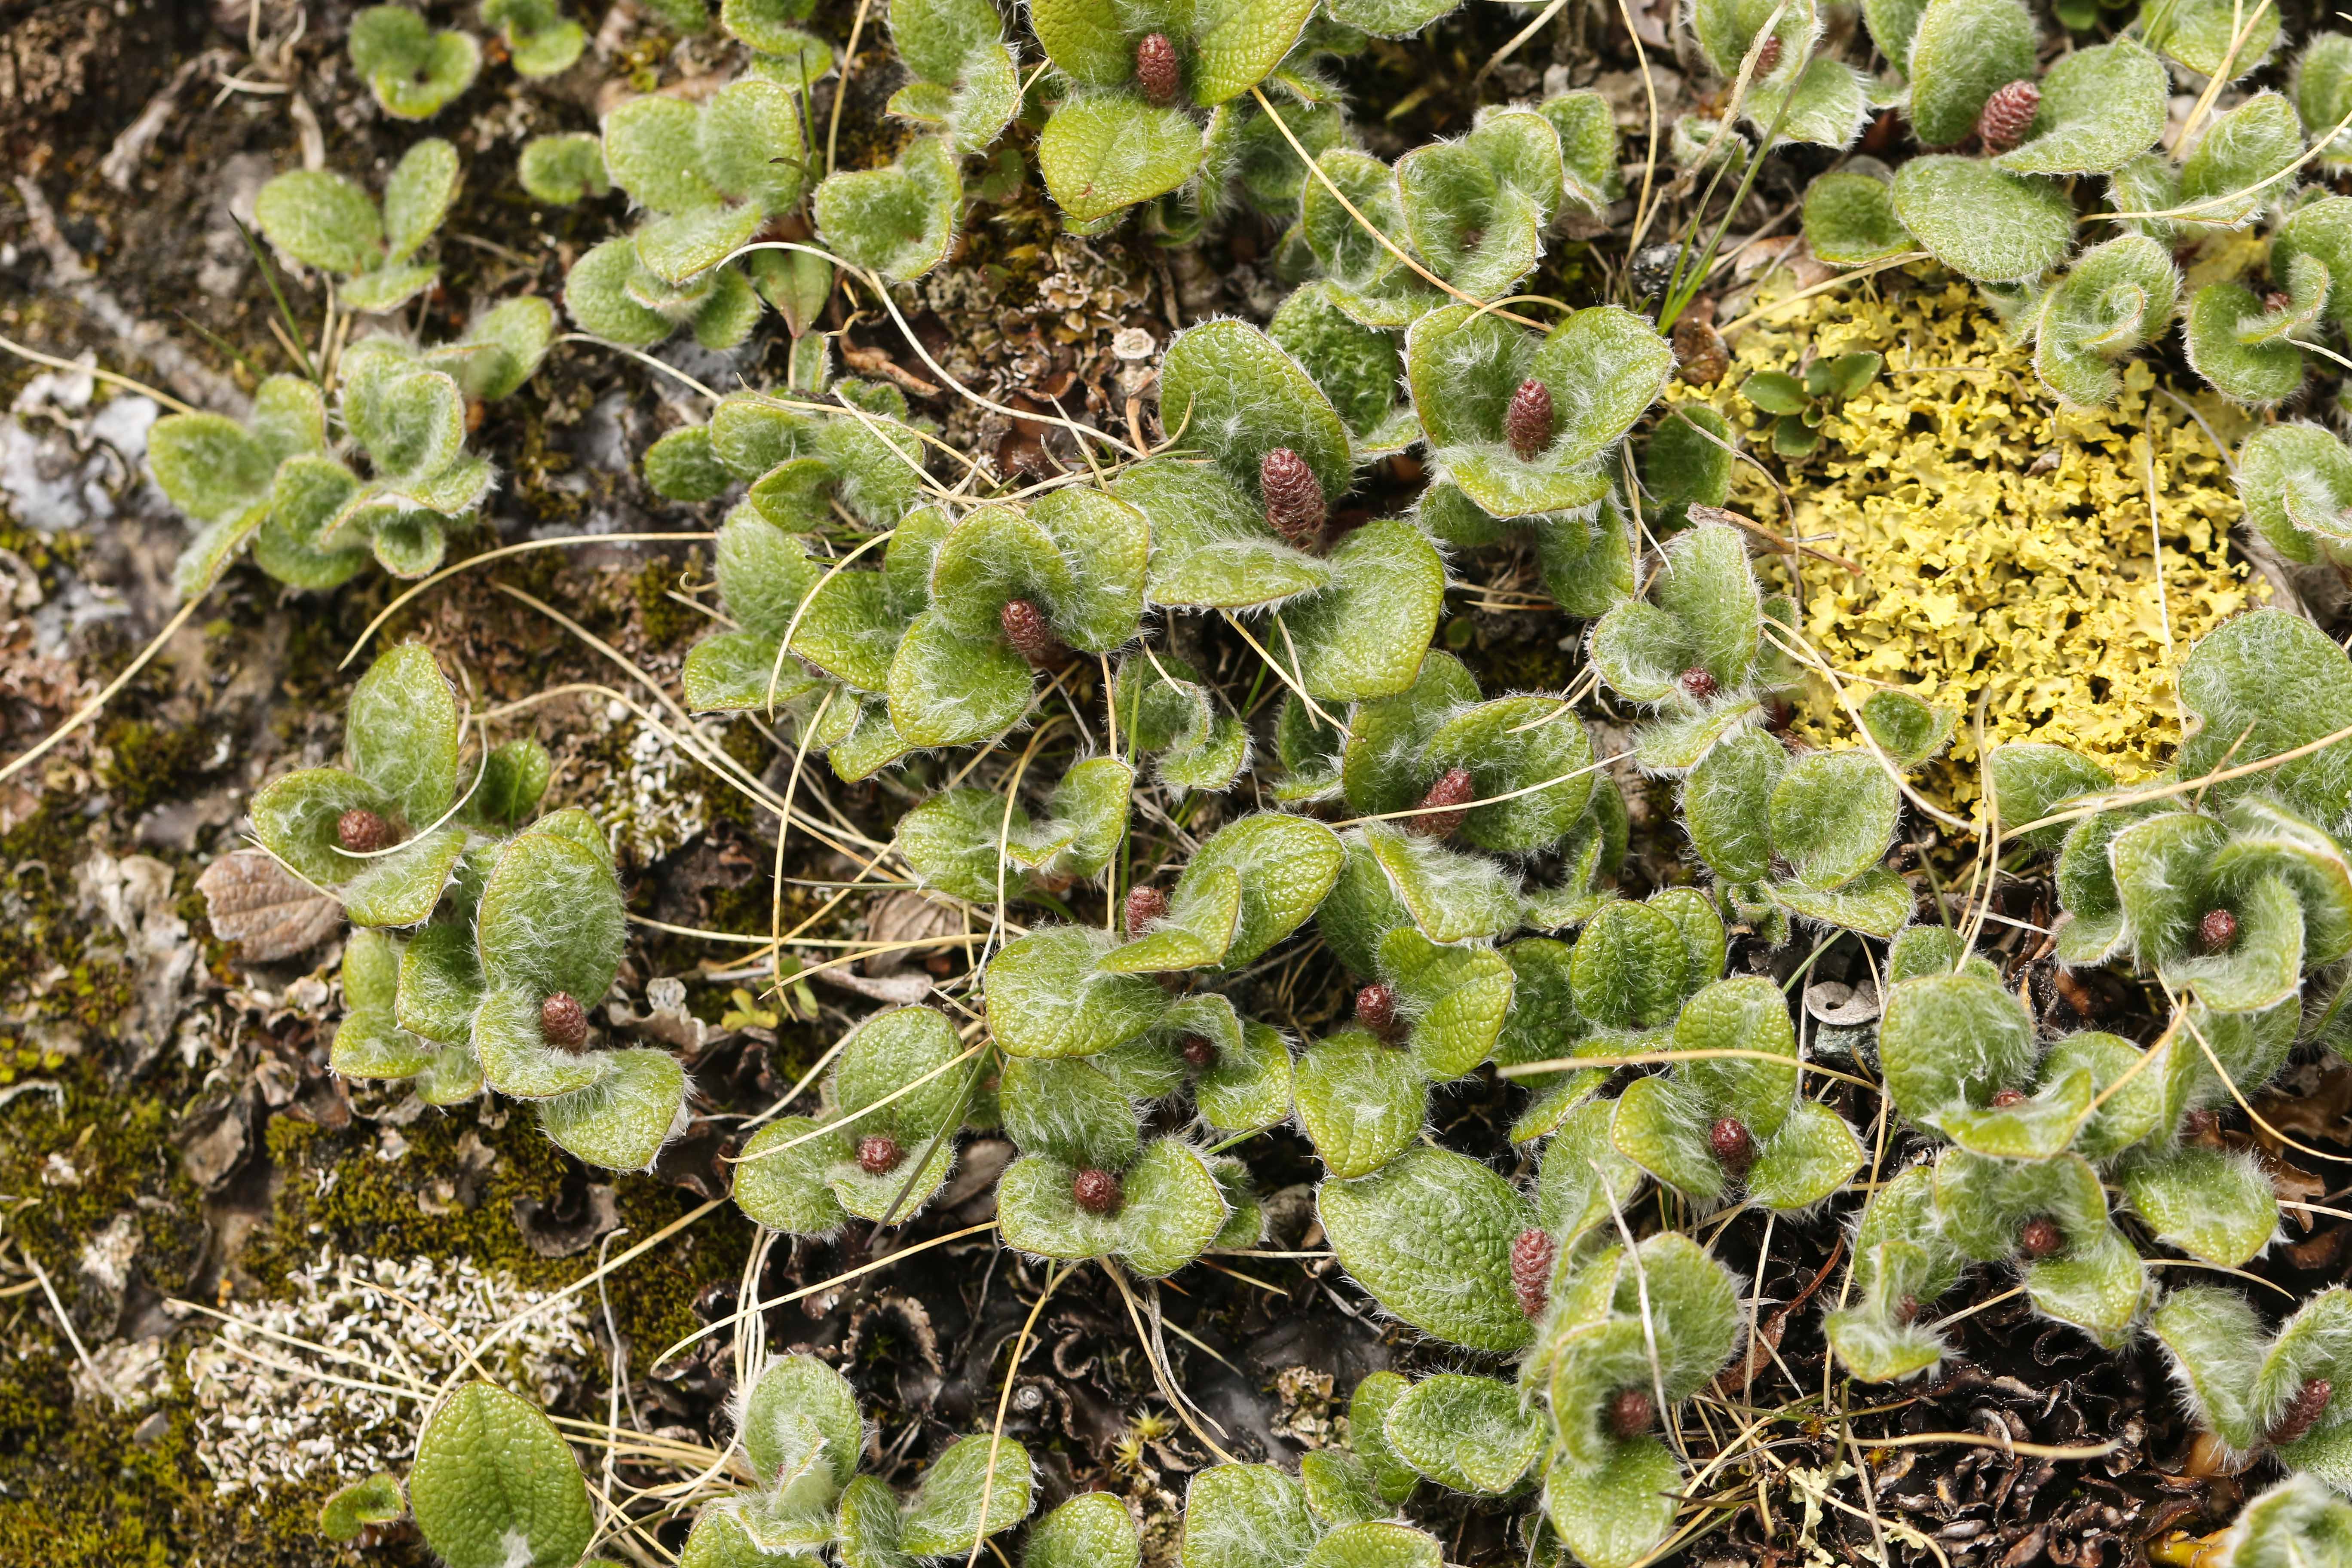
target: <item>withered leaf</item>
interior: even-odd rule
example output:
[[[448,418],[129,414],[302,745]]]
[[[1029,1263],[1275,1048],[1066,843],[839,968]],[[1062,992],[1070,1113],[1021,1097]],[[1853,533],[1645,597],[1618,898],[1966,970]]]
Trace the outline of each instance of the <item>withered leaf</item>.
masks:
[[[208,919],[216,935],[238,945],[247,962],[270,963],[296,956],[321,943],[339,930],[342,921],[341,905],[289,874],[267,853],[250,848],[233,851],[212,863],[195,883],[206,900]]]

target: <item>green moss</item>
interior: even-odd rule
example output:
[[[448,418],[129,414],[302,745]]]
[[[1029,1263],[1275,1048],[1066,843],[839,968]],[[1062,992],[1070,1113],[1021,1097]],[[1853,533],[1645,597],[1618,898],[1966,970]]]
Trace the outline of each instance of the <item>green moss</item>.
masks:
[[[481,1268],[504,1269],[526,1288],[546,1289],[571,1284],[593,1268],[593,1254],[550,1260],[529,1250],[513,1216],[516,1199],[553,1204],[566,1178],[566,1158],[539,1130],[527,1110],[509,1106],[503,1127],[487,1127],[468,1114],[429,1114],[402,1131],[410,1151],[399,1161],[380,1159],[373,1136],[275,1117],[266,1131],[267,1149],[280,1175],[272,1226],[247,1255],[255,1276],[268,1289],[281,1289],[288,1272],[328,1245],[344,1253],[393,1258],[467,1257]],[[713,1279],[736,1279],[748,1252],[752,1228],[731,1205],[712,1214],[608,1279],[616,1323],[641,1363],[699,1325],[691,1303],[703,1284]],[[692,1194],[647,1175],[599,1173],[593,1179],[611,1181],[629,1244],[650,1236],[697,1205]],[[428,1214],[451,1200],[435,1189],[462,1169],[457,1147],[470,1131],[499,1156],[472,1194],[473,1205]]]
[[[138,1265],[149,1279],[167,1292],[182,1288],[194,1258],[201,1228],[191,1221],[201,1207],[200,1194],[185,1178],[172,1134],[179,1105],[194,1085],[166,1081],[147,1094],[127,1094],[110,1085],[90,1058],[45,1056],[32,1050],[41,1078],[60,1085],[65,1099],[38,1090],[17,1095],[0,1121],[0,1192],[37,1200],[11,1214],[10,1235],[47,1269],[69,1296],[83,1247],[121,1212],[133,1213],[141,1238]],[[19,1040],[7,1047],[15,1061],[22,1063],[30,1048]]]
[[[177,728],[143,721],[124,719],[111,721],[101,731],[102,756],[96,772],[111,795],[116,809],[133,818],[158,803],[187,795],[191,775],[198,772],[215,743],[215,734],[201,723]]]
[[[707,619],[669,595],[678,586],[683,576],[691,575],[698,563],[698,552],[683,567],[677,562],[666,559],[652,560],[637,574],[633,589],[644,636],[654,647],[669,647],[701,628]]]

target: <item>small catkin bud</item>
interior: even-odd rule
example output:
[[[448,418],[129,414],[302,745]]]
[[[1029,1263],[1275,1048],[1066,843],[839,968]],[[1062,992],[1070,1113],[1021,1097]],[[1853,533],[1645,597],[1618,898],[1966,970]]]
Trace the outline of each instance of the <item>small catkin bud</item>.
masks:
[[[1712,322],[1689,313],[1676,320],[1670,340],[1681,379],[1691,385],[1709,385],[1718,381],[1728,372],[1730,362],[1727,345]]]
[[[1358,1022],[1376,1033],[1385,1033],[1393,1026],[1396,1016],[1397,997],[1393,989],[1385,984],[1376,982],[1360,988],[1355,1002],[1355,1016]]]
[[[1089,1214],[1100,1216],[1113,1214],[1122,1205],[1123,1194],[1118,1177],[1106,1170],[1089,1167],[1077,1172],[1073,1183],[1073,1198],[1079,1207]]]
[[[1181,66],[1175,47],[1166,34],[1155,32],[1139,38],[1135,48],[1135,68],[1137,83],[1147,101],[1155,107],[1166,107],[1174,101],[1181,86]]]
[[[2180,1131],[2183,1141],[2200,1141],[2219,1131],[2220,1117],[2212,1109],[2200,1108],[2187,1112],[2182,1121]]]
[[[1187,1035],[1181,1040],[1179,1048],[1181,1058],[1189,1066],[1197,1070],[1206,1071],[1215,1067],[1219,1059],[1219,1048],[1212,1042],[1200,1035]]]
[[[2284,313],[2291,308],[2293,303],[2291,296],[2284,291],[2273,290],[2265,294],[2263,299],[2263,306],[2265,312],[2273,314]]]
[[[2209,954],[2224,952],[2230,949],[2238,934],[2239,923],[2233,913],[2227,909],[2217,908],[2204,914],[2199,924],[2198,938],[2200,948]]]
[[[1417,804],[1424,814],[1399,819],[1408,832],[1433,838],[1445,838],[1458,830],[1466,818],[1467,809],[1428,810],[1432,807],[1463,807],[1475,797],[1475,784],[1468,770],[1456,765],[1441,774]]]
[[[2016,80],[1996,89],[1987,100],[1978,121],[1977,131],[1987,153],[2000,153],[2015,148],[2024,138],[2032,124],[2040,106],[2042,95],[2036,84],[2027,80]]]
[[[1550,1280],[1557,1256],[1557,1246],[1551,1235],[1538,1226],[1523,1230],[1515,1239],[1510,1249],[1510,1266],[1513,1287],[1524,1315],[1532,1320],[1539,1315],[1547,1303]]]
[[[2326,1378],[2312,1378],[2303,1384],[2280,1417],[2266,1433],[2268,1442],[2275,1447],[2293,1443],[2306,1435],[2327,1408],[2332,1395],[2332,1383]]]
[[[1142,935],[1167,913],[1170,900],[1166,892],[1155,887],[1137,886],[1130,889],[1125,900],[1125,917],[1127,932],[1130,939]]]
[[[1990,1103],[1993,1109],[2006,1109],[2022,1102],[2028,1098],[2023,1092],[2012,1088],[2005,1088],[1994,1092]]]
[[[588,1023],[583,1005],[567,993],[558,992],[544,999],[541,1008],[541,1026],[543,1037],[550,1045],[567,1051],[578,1051],[585,1045],[588,1034]]]
[[[1506,410],[1505,429],[1507,439],[1515,455],[1523,461],[1532,461],[1551,446],[1555,434],[1555,405],[1548,384],[1538,379],[1530,378],[1522,382],[1514,393]]]
[[[856,1159],[861,1169],[870,1174],[879,1175],[887,1173],[898,1167],[904,1158],[904,1151],[896,1140],[884,1133],[869,1133],[860,1139],[856,1151]]]
[[[362,807],[355,807],[342,813],[337,821],[337,837],[339,844],[347,852],[357,855],[376,853],[392,847],[395,840],[390,824],[379,814]]]
[[[2065,1239],[2063,1232],[2053,1219],[2044,1215],[2030,1219],[2021,1226],[2020,1234],[2020,1248],[2030,1258],[2045,1258],[2054,1256],[2065,1247]]]
[[[1031,599],[1016,598],[1007,601],[1000,611],[1000,625],[1011,647],[1033,666],[1045,666],[1063,661],[1068,651],[1052,627],[1043,609]]]
[[[1783,57],[1784,46],[1782,38],[1776,35],[1767,39],[1759,53],[1755,72],[1755,76],[1759,79],[1768,75],[1775,69]]]
[[[1325,525],[1328,503],[1319,480],[1305,459],[1291,448],[1278,447],[1267,452],[1261,462],[1261,486],[1267,521],[1286,541],[1303,548],[1315,542]]]
[[[1656,1405],[1649,1390],[1637,1387],[1625,1387],[1610,1396],[1606,1408],[1606,1424],[1612,1435],[1620,1440],[1630,1440],[1650,1430],[1656,1420]]]
[[[1678,684],[1685,694],[1695,700],[1705,701],[1716,696],[1720,689],[1716,678],[1703,667],[1695,666],[1685,670],[1678,679]]]
[[[1893,1320],[1899,1326],[1907,1326],[1916,1321],[1921,1307],[1916,1295],[1906,1294],[1893,1308]]]
[[[1727,1115],[1714,1121],[1709,1132],[1710,1146],[1719,1163],[1735,1174],[1742,1173],[1753,1162],[1757,1152],[1753,1133],[1738,1117]]]

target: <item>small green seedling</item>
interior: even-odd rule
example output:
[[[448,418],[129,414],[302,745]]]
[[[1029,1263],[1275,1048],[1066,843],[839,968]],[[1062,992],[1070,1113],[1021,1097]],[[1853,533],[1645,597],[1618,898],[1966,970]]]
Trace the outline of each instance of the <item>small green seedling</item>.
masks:
[[[1189,1484],[1176,1562],[1182,1568],[1441,1568],[1444,1556],[1439,1542],[1426,1532],[1390,1519],[1372,1468],[1356,1453],[1345,1449],[1324,1449],[1307,1455],[1297,1479],[1265,1464],[1223,1463],[1197,1472]]]
[[[282,581],[325,588],[346,579],[365,563],[362,553],[319,560],[300,541],[314,535],[357,483],[328,453],[325,403],[314,384],[290,375],[274,375],[264,381],[255,394],[253,416],[244,425],[210,412],[176,415],[159,419],[151,433],[148,461],[169,500],[198,526],[175,567],[175,586],[185,598],[209,591],[249,541],[263,569]]]
[[[416,258],[447,216],[458,188],[460,173],[457,152],[449,142],[434,137],[410,147],[388,178],[381,205],[356,183],[327,170],[299,170],[278,175],[263,186],[255,202],[255,222],[278,250],[296,261],[334,277],[341,303],[362,312],[391,312],[436,283],[437,266]],[[412,17],[415,15],[394,5],[375,9]]]
[[[581,24],[565,16],[556,0],[482,0],[483,24],[499,30],[517,73],[530,79],[552,76],[568,69],[583,54],[588,38]]]
[[[1784,635],[1794,625],[1794,608],[1778,595],[1767,602],[1758,585],[1741,533],[1727,524],[1706,521],[1668,540],[1647,600],[1630,600],[1604,616],[1590,635],[1591,657],[1603,679],[1625,699],[1657,709],[1657,716],[1636,733],[1635,758],[1646,768],[1663,772],[1690,770],[1720,741],[1762,717],[1764,697],[1791,682],[1786,660],[1766,637],[1767,622]],[[1751,869],[1753,856],[1734,869]]]
[[[879,1223],[906,1219],[923,1207],[944,1184],[955,1161],[955,1135],[979,1070],[956,1066],[965,1054],[951,1023],[935,1009],[912,1007],[885,1011],[863,1022],[845,1038],[816,1117],[782,1116],[754,1134],[737,1159],[733,1194],[739,1207],[761,1226],[801,1237],[832,1234],[852,1216]]]
[[[1123,5],[1108,0],[1052,0],[1032,11],[1031,26],[1068,90],[1040,134],[1036,160],[1048,192],[1069,217],[1082,224],[1100,223],[1129,206],[1177,190],[1192,179],[1202,158],[1205,129],[1193,116],[1243,95],[1269,76],[1297,42],[1313,9],[1311,0],[1276,0],[1251,14],[1248,26],[1225,26],[1222,19],[1165,4]]]
[[[2095,407],[2111,404],[2123,384],[2114,362],[2161,335],[2170,322],[2178,302],[2181,279],[2168,252],[2159,243],[2140,235],[2126,235],[2084,252],[2044,297],[2033,318],[2036,371],[2044,384],[2071,403]]]
[[[1770,437],[1774,451],[1784,458],[1798,460],[1811,456],[1821,444],[1822,423],[1835,416],[1840,405],[1864,392],[1883,370],[1883,357],[1871,351],[1811,361],[1801,378],[1779,372],[1755,372],[1739,386],[1739,395],[1759,412],[1774,416]]]
[[[2336,1401],[2335,1391],[2352,1387],[2352,1293],[2335,1286],[2313,1295],[2273,1333],[2266,1333],[2252,1306],[2236,1292],[2210,1286],[2184,1286],[2170,1292],[2152,1315],[2150,1327],[2170,1363],[2183,1401],[2199,1425],[2218,1436],[2233,1459],[2244,1460],[2267,1448],[2291,1471],[2308,1473],[2339,1489],[2351,1479],[2352,1400]]]
[[[1119,665],[1115,700],[1121,747],[1132,755],[1154,757],[1153,776],[1161,786],[1178,795],[1193,790],[1219,793],[1228,789],[1251,761],[1251,737],[1237,714],[1219,710],[1212,689],[1191,665],[1171,654],[1153,653],[1130,655]],[[1274,797],[1287,804],[1310,796],[1286,795],[1276,788]]]
[[[479,72],[479,43],[470,35],[456,30],[433,31],[421,14],[404,5],[387,4],[363,7],[352,18],[348,51],[354,70],[365,80],[384,112],[401,119],[421,121],[436,115],[467,89]]]
[[[609,179],[651,216],[633,235],[605,241],[583,255],[565,279],[565,305],[583,331],[639,348],[659,342],[688,324],[706,349],[732,348],[748,336],[761,313],[761,292],[730,258],[754,238],[771,219],[792,210],[803,194],[804,142],[799,95],[793,88],[762,77],[746,77],[721,88],[698,105],[658,94],[627,100],[604,115],[602,159]],[[763,251],[751,258],[761,288],[773,294],[787,271],[780,252]]]
[[[901,816],[893,842],[924,884],[975,903],[992,904],[1033,883],[1040,890],[1058,897],[1078,880],[1102,876],[1120,840],[1133,783],[1132,769],[1114,758],[1090,758],[1073,764],[1045,799],[1042,817],[986,790],[963,785],[926,800]]]
[[[1150,525],[1148,599],[1164,606],[1271,613],[1264,632],[1299,685],[1320,702],[1341,702],[1390,694],[1412,685],[1442,606],[1445,570],[1433,546],[1412,525],[1391,518],[1365,523],[1331,546],[1328,526],[1332,510],[1351,484],[1354,458],[1348,428],[1326,394],[1288,353],[1245,322],[1222,320],[1190,328],[1171,342],[1162,361],[1160,415],[1179,447],[1207,453],[1209,463],[1165,456],[1136,464],[1113,481],[1110,493],[1142,513]]]
[[[1798,1094],[1797,1043],[1786,1000],[1770,979],[1750,977],[1716,982],[1685,1003],[1674,1028],[1674,1048],[1684,1051],[1745,1050],[1784,1058],[1787,1065],[1748,1058],[1697,1058],[1675,1063],[1665,1074],[1634,1079],[1616,1101],[1612,1137],[1619,1152],[1664,1184],[1695,1199],[1713,1199],[1738,1186],[1753,1203],[1776,1211],[1809,1207],[1843,1187],[1862,1163],[1864,1151],[1850,1127],[1833,1111]]]
[[[1587,513],[1611,493],[1611,453],[1663,391],[1675,363],[1672,350],[1646,321],[1619,308],[1597,307],[1576,312],[1542,338],[1497,317],[1465,305],[1450,305],[1420,317],[1407,332],[1405,361],[1413,404],[1433,451],[1438,475],[1489,517],[1507,521],[1563,512]],[[1581,552],[1570,540],[1556,546],[1566,558],[1590,552],[1590,538]]]
[[[1000,1436],[974,1435],[956,1440],[926,1468],[914,1494],[903,1502],[882,1479],[856,1474],[866,1447],[864,1420],[854,1392],[839,1373],[811,1356],[797,1353],[771,1363],[753,1384],[740,1411],[740,1439],[758,1481],[754,1487],[702,1508],[679,1559],[681,1568],[747,1568],[747,1564],[814,1564],[828,1549],[846,1563],[911,1563],[972,1551],[975,1543],[1016,1526],[1032,1510],[1034,1466],[1022,1444]]]
[[[1460,142],[1435,142],[1413,149],[1397,162],[1394,174],[1408,236],[1433,272],[1476,300],[1498,298],[1535,269],[1543,254],[1544,239],[1564,200],[1559,135],[1546,116],[1526,109],[1483,112],[1471,132]]]
[[[453,1568],[571,1568],[582,1559],[595,1533],[595,1515],[573,1452],[538,1407],[486,1382],[457,1386],[432,1407],[418,1435],[407,1490],[417,1526],[435,1556]]]
[[[1016,1058],[1006,1064],[1000,1091],[1005,1129],[1023,1152],[999,1180],[998,1214],[1004,1245],[1033,1255],[1061,1259],[1115,1258],[1148,1279],[1170,1275],[1223,1239],[1231,1226],[1240,1246],[1255,1241],[1263,1222],[1253,1199],[1238,1205],[1227,1198],[1225,1181],[1246,1183],[1246,1172],[1213,1161],[1178,1137],[1142,1140],[1136,1107],[1113,1076],[1094,1061]]]
[[[369,1527],[391,1523],[407,1513],[406,1495],[397,1478],[378,1472],[336,1490],[320,1507],[319,1533],[337,1542],[355,1542]]]
[[[1699,858],[1717,878],[1719,892],[1732,910],[1764,932],[1783,939],[1793,918],[1889,938],[1910,919],[1915,897],[1908,884],[1881,863],[1897,826],[1899,798],[1895,782],[1877,755],[1864,748],[1810,752],[1791,760],[1780,742],[1767,731],[1748,728],[1725,738],[1707,752],[1687,776],[1683,797],[1684,823]]]
[[[1672,1531],[1684,1477],[1679,1461],[1654,1430],[1665,1413],[1701,1389],[1729,1361],[1739,1337],[1741,1301],[1730,1274],[1688,1237],[1669,1231],[1643,1240],[1637,1255],[1610,1245],[1562,1282],[1538,1329],[1538,1343],[1519,1371],[1522,1387],[1539,1395],[1549,1430],[1541,1463],[1543,1511],[1570,1550],[1590,1568],[1626,1568],[1652,1554]]]
[[[891,0],[888,26],[899,58],[914,79],[891,96],[887,112],[938,131],[959,156],[981,153],[1001,134],[1019,107],[1017,58],[1003,35],[1003,24],[993,5],[983,0]]]

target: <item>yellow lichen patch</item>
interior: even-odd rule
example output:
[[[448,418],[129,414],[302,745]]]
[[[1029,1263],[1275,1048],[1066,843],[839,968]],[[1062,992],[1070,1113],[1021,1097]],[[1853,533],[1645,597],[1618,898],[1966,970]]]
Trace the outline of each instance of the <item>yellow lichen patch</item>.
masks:
[[[1962,715],[1954,750],[1921,779],[1929,795],[1960,805],[1977,797],[1978,761],[1969,725],[1981,692],[1987,742],[2029,739],[2073,746],[2129,780],[2162,768],[2179,736],[2172,669],[2198,637],[2264,596],[2263,585],[2226,557],[2228,532],[2242,510],[2214,439],[2136,361],[2113,410],[2062,409],[2032,374],[2030,347],[2012,342],[1971,289],[1922,265],[1919,278],[1891,276],[1820,297],[1737,334],[1732,371],[1711,388],[1675,387],[1675,402],[1710,401],[1776,472],[1762,416],[1735,392],[1755,370],[1801,371],[1807,358],[1874,349],[1888,362],[1879,380],[1825,419],[1815,454],[1789,467],[1787,507],[1754,465],[1738,465],[1732,505],[1861,567],[1862,576],[1811,556],[1801,564],[1803,634],[1861,700],[1874,685],[1903,686]],[[1827,681],[1815,678],[1801,702],[1798,731],[1822,742],[1848,744],[1853,731]],[[2244,421],[2209,394],[2184,394],[2221,439],[2232,442]],[[2158,496],[2163,568],[2158,574],[2149,516],[2148,471]],[[1766,560],[1761,570],[1786,587],[1786,567]]]

